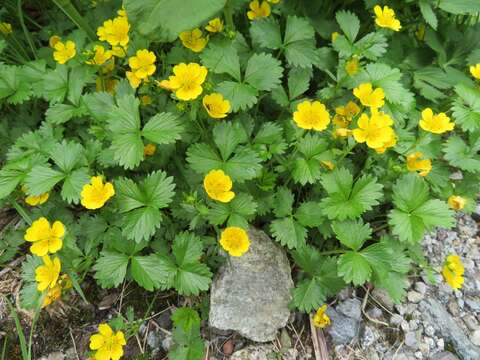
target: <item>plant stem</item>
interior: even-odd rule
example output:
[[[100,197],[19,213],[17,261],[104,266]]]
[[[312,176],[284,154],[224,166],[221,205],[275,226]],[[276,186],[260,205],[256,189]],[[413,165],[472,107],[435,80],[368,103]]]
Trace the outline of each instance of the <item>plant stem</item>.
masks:
[[[345,251],[341,249],[336,249],[338,250],[332,250],[320,252],[320,255],[328,255],[341,254],[345,253]]]
[[[32,219],[23,207],[15,201],[14,202],[13,200],[12,205],[27,224],[30,225],[32,224]]]
[[[228,30],[233,31],[235,31],[235,26],[233,20],[232,7],[231,0],[227,0],[224,9],[224,14]]]
[[[52,0],[58,8],[60,8],[70,19],[77,27],[85,31],[87,35],[91,41],[95,41],[96,39],[95,33],[90,26],[86,21],[80,14],[74,6],[70,0]]]
[[[33,41],[30,35],[30,33],[25,25],[23,13],[22,8],[22,0],[17,0],[17,8],[19,20],[26,39],[29,45],[35,59],[37,59],[36,49],[34,45]]]

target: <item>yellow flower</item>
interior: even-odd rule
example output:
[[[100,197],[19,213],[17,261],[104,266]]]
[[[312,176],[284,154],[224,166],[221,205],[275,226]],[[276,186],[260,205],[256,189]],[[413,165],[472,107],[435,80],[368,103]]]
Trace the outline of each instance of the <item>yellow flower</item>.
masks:
[[[124,47],[120,46],[112,46],[112,48],[111,50],[113,55],[119,58],[123,58],[127,55],[126,50]]]
[[[237,257],[241,256],[248,251],[250,245],[250,241],[247,232],[241,228],[237,227],[227,227],[221,234],[220,240],[220,244],[225,251],[231,256]]]
[[[476,79],[480,79],[480,63],[475,64],[477,65],[471,65],[469,69],[472,76]]]
[[[61,41],[61,39],[58,35],[54,35],[49,38],[49,46],[52,48],[54,48],[57,43]]]
[[[179,35],[179,37],[184,47],[185,47],[197,53],[202,51],[205,47],[208,41],[208,39],[203,36],[202,32],[199,28],[195,28],[194,30],[181,32]]]
[[[63,274],[60,278],[59,283],[60,287],[64,290],[71,289],[73,285],[71,280],[68,274]]]
[[[347,137],[351,135],[352,134],[352,130],[345,128],[337,128],[334,133],[334,137]]]
[[[332,32],[331,37],[331,41],[332,43],[336,41],[335,40],[339,37],[337,36],[341,35],[337,32]]]
[[[48,306],[52,303],[59,299],[61,295],[61,288],[58,284],[51,288],[49,289],[47,293],[46,297],[45,297],[41,307],[43,308]]]
[[[360,109],[358,105],[352,101],[350,101],[344,106],[336,107],[335,110],[336,113],[333,119],[333,123],[338,126],[343,128],[347,127],[350,122],[354,116],[356,116],[360,111]]]
[[[353,89],[354,96],[358,98],[363,105],[375,109],[382,107],[384,104],[384,99],[385,95],[382,88],[377,88],[373,89],[372,83],[364,83]]]
[[[207,68],[196,63],[184,64],[186,63],[181,63],[173,67],[174,75],[170,76],[168,80],[164,80],[159,83],[159,86],[174,91],[178,99],[186,101],[196,99],[203,91],[202,85],[205,80],[208,73]]]
[[[74,42],[69,40],[64,44],[63,42],[59,41],[55,44],[54,48],[55,50],[53,54],[53,56],[56,62],[60,64],[64,64],[71,59],[76,56],[76,47]]]
[[[107,324],[100,324],[98,327],[98,333],[94,334],[90,337],[90,342],[89,346],[91,350],[96,350],[95,357],[93,357],[97,360],[118,360],[122,357],[124,352],[122,348],[126,345],[126,341],[122,331],[118,331],[114,333],[111,327]]]
[[[441,134],[453,130],[455,124],[452,122],[450,122],[450,118],[443,112],[436,115],[435,116],[431,108],[427,108],[422,111],[422,118],[419,123],[420,127],[424,130],[436,134]]]
[[[205,27],[206,30],[212,33],[222,32],[224,28],[224,25],[223,20],[217,17],[209,21],[207,25]]]
[[[137,78],[133,72],[127,71],[126,74],[126,76],[130,84],[134,89],[138,88],[142,81],[141,79]]]
[[[12,33],[12,28],[11,24],[6,22],[2,22],[1,24],[0,22],[0,33],[1,33],[6,36]]]
[[[204,188],[211,199],[217,200],[224,203],[229,203],[235,196],[235,192],[231,191],[233,184],[231,178],[221,170],[211,170],[205,177],[203,183]]]
[[[345,69],[348,74],[349,75],[351,76],[356,74],[359,70],[359,59],[356,57],[355,57],[346,62]]]
[[[149,143],[144,146],[144,155],[147,156],[151,156],[155,154],[156,150],[156,145],[154,144]]]
[[[29,250],[35,255],[40,256],[46,255],[49,253],[54,253],[61,249],[63,244],[62,239],[65,234],[65,226],[59,221],[55,221],[51,227],[49,222],[45,217],[41,217],[33,222],[31,226],[26,231],[24,238],[27,241],[33,243]]]
[[[423,155],[422,153],[417,151],[417,152],[408,155],[406,159],[407,163],[407,169],[412,172],[417,171],[419,171],[419,175],[422,176],[426,176],[430,172],[432,167],[430,159],[426,159],[420,160],[420,157],[421,159]]]
[[[204,96],[202,102],[205,109],[211,118],[218,119],[225,118],[229,113],[231,108],[229,100],[224,99],[222,94],[218,93],[212,93],[212,94]]]
[[[49,192],[47,192],[40,195],[36,196],[31,195],[26,197],[25,200],[26,203],[31,206],[35,206],[40,205],[44,203],[48,200],[49,196]],[[26,187],[22,187],[22,189],[25,193],[26,191]]]
[[[61,269],[61,265],[60,261],[58,257],[53,258],[53,262],[48,255],[42,257],[43,265],[38,266],[35,270],[35,279],[37,282],[37,291],[43,291],[48,288],[53,288],[57,283]]]
[[[375,151],[379,154],[383,154],[387,149],[395,146],[397,142],[397,137],[394,131],[393,130],[390,132],[390,136],[389,140],[386,141],[382,147],[376,148],[375,147]]]
[[[107,41],[111,46],[115,46],[119,45],[123,47],[127,45],[129,41],[129,37],[128,33],[130,29],[130,26],[126,17],[120,16],[112,20],[110,19],[105,21],[102,26],[97,29],[97,34],[100,41]]]
[[[129,66],[136,78],[141,79],[145,79],[150,76],[155,72],[156,68],[154,64],[156,60],[156,57],[154,53],[147,50],[147,49],[137,51],[135,56],[129,58]]]
[[[105,91],[113,95],[115,92],[116,87],[118,84],[118,80],[116,79],[102,79],[102,77],[97,77],[96,80],[96,91]]]
[[[331,322],[329,317],[326,313],[327,305],[325,304],[318,309],[313,318],[313,323],[315,327],[324,328],[330,325]]]
[[[390,125],[393,125],[393,120],[387,115],[383,113],[373,113],[370,119],[367,114],[363,113],[360,117],[357,124],[359,127],[353,130],[353,135],[356,141],[360,143],[366,142],[367,146],[374,149],[381,148],[390,142],[394,132]]]
[[[297,105],[297,111],[294,112],[293,117],[294,121],[300,128],[307,129],[312,129],[316,131],[321,131],[327,128],[327,127],[330,122],[330,115],[326,109],[325,105],[318,101],[314,101],[312,102],[307,100]]]
[[[449,255],[447,257],[442,270],[442,274],[445,280],[452,288],[456,289],[460,289],[464,282],[463,273],[464,275],[464,267],[459,256],[455,255]]]
[[[117,13],[120,17],[127,17],[127,14],[125,9],[123,5],[122,5],[121,9],[118,10]]]
[[[260,18],[269,16],[271,12],[271,10],[270,6],[267,1],[262,1],[261,5],[258,0],[253,0],[255,1],[250,2],[249,7],[251,9],[247,12],[247,16],[250,20],[254,20]]]
[[[463,209],[466,203],[466,199],[460,196],[452,195],[448,198],[448,203],[451,208],[458,211]]]
[[[281,1],[279,0],[267,0],[269,3],[273,4],[277,4]]]
[[[103,185],[103,180],[101,176],[92,176],[90,184],[85,184],[81,192],[81,203],[85,208],[90,209],[97,209],[103,207],[104,205],[115,193],[112,183],[107,182]]]
[[[151,97],[147,95],[144,95],[140,97],[141,104],[144,106],[150,105],[152,102],[152,101]]]
[[[93,58],[85,62],[88,64],[91,65],[101,65],[103,64],[112,58],[113,54],[111,50],[105,50],[104,46],[99,45],[95,45],[94,48],[95,53],[94,54]]]
[[[374,10],[376,17],[375,21],[378,26],[391,29],[395,31],[399,31],[401,29],[401,25],[399,20],[395,18],[395,14],[393,10],[387,6],[384,6],[382,11],[381,6],[377,5],[374,8]]]

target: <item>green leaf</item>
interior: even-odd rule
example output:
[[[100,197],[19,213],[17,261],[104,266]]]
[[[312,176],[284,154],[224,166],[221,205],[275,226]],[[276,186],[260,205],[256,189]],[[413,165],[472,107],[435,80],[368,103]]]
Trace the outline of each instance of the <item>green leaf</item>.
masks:
[[[182,295],[189,296],[194,295],[198,295],[202,291],[207,291],[211,282],[212,274],[207,265],[202,263],[188,263],[179,268],[174,280],[175,288],[181,296]]]
[[[302,226],[309,227],[318,227],[323,223],[325,219],[322,213],[322,210],[318,202],[311,201],[307,201],[302,203],[299,207],[295,213],[295,217],[299,222]]]
[[[259,19],[251,23],[250,32],[253,42],[258,44],[262,47],[270,49],[278,49],[282,47],[282,42],[279,24],[273,17],[269,17],[265,18]]]
[[[255,213],[257,208],[257,204],[251,195],[242,193],[236,195],[234,199],[228,203],[214,202],[210,208],[207,216],[210,223],[214,225],[222,225],[227,221],[229,226],[236,226],[244,228],[248,228],[248,221],[252,218]]]
[[[316,63],[316,58],[317,56],[314,36],[315,32],[313,27],[312,27],[307,19],[294,16],[288,16],[283,44],[287,61],[292,66],[296,66],[304,68],[309,67],[314,63]]]
[[[235,155],[228,160],[222,167],[225,172],[231,176],[233,180],[241,183],[247,180],[250,180],[258,176],[256,175],[261,171],[260,159],[256,152],[248,148],[243,148],[243,149],[236,151]]]
[[[473,132],[480,129],[480,91],[476,88],[462,84],[455,86],[455,91],[459,97],[458,99],[454,101],[452,108],[455,123],[460,124],[463,130]]]
[[[65,176],[63,184],[61,193],[62,199],[69,203],[78,204],[80,200],[80,196],[82,189],[84,185],[90,183],[90,177],[88,169],[83,167],[73,171]]]
[[[201,322],[200,317],[196,311],[190,308],[178,308],[172,313],[171,319],[175,327],[180,327],[187,331],[192,328],[196,326],[200,326]]]
[[[20,74],[22,68],[15,66],[10,66],[1,64],[0,67],[0,99],[6,99],[7,102],[11,104],[18,104],[22,103],[30,98],[32,94],[32,91],[30,83],[26,81],[22,81]]]
[[[54,70],[47,71],[44,77],[43,85],[44,93],[44,97],[49,101],[53,103],[63,102],[67,93],[68,89],[68,69],[66,65],[57,65],[56,69]]]
[[[169,144],[174,142],[180,139],[183,131],[183,127],[178,121],[178,116],[171,113],[167,113],[163,112],[155,115],[147,122],[143,128],[142,133],[143,137],[144,137],[150,141],[159,144]]]
[[[387,43],[387,39],[382,33],[378,32],[373,32],[366,35],[356,42],[354,46],[354,51],[355,55],[360,56],[365,56],[366,58],[374,61],[382,57],[386,53],[388,45]]]
[[[126,0],[124,4],[129,20],[140,34],[154,41],[171,42],[176,39],[179,33],[186,30],[190,30],[199,26],[203,23],[212,18],[223,9],[227,0],[183,0],[179,2],[175,0]]]
[[[284,46],[299,41],[314,39],[315,34],[315,30],[306,18],[302,18],[294,16],[288,16],[287,18],[285,34],[284,41]]]
[[[149,174],[143,181],[140,186],[141,190],[145,195],[146,201],[145,205],[153,206],[159,209],[167,207],[171,202],[174,195],[175,184],[173,181],[173,177],[167,177],[167,174],[163,171],[156,171]]]
[[[25,179],[25,184],[27,187],[27,191],[28,195],[32,195],[37,196],[42,194],[51,190],[54,186],[65,178],[65,174],[59,171],[55,170],[50,167],[46,165],[35,165],[27,175]]]
[[[142,207],[125,213],[122,219],[122,234],[129,239],[133,239],[137,242],[148,239],[155,234],[156,229],[160,227],[162,219],[162,213],[156,208],[148,206],[146,207]]]
[[[173,278],[173,275],[168,276],[167,274],[174,274],[176,270],[173,264],[162,260],[158,255],[152,254],[147,256],[136,256],[132,257],[131,266],[131,273],[133,278],[137,283],[148,291],[152,291],[155,289],[165,289],[171,282],[170,278]]]
[[[476,144],[472,146],[467,145],[463,139],[456,135],[448,138],[444,146],[443,150],[445,154],[445,159],[453,166],[466,171],[476,173],[480,172],[480,156],[477,154],[480,149],[480,141],[477,140]]]
[[[16,161],[11,161],[6,164],[0,171],[0,199],[2,199],[9,195],[19,184],[23,181],[27,174],[34,165],[39,162],[39,156],[36,156],[32,158],[21,159]]]
[[[457,14],[461,14],[468,15],[466,14],[475,15],[480,11],[480,3],[476,0],[438,0],[438,7],[443,10],[450,13]]]
[[[435,30],[437,30],[438,21],[435,12],[434,12],[430,3],[428,0],[420,0],[419,3],[420,10],[423,17],[428,24]]]
[[[298,142],[298,150],[301,155],[297,155],[295,159],[292,175],[293,179],[303,185],[307,183],[315,183],[321,176],[321,161],[324,157],[328,148],[328,143],[317,135],[308,134]]]
[[[289,71],[288,78],[288,83],[289,99],[293,100],[306,92],[309,88],[310,84],[310,80],[313,74],[311,68],[298,68],[294,67]]]
[[[217,146],[223,159],[223,160],[227,160],[231,155],[239,144],[243,143],[247,141],[247,135],[241,123],[237,122],[222,122],[215,125],[213,129],[213,140]]]
[[[340,220],[356,218],[366,211],[370,210],[379,203],[379,200],[382,196],[382,185],[376,182],[375,178],[367,175],[363,176],[353,185],[353,178],[350,172],[344,168],[339,168],[322,176],[322,184],[329,195],[321,200],[321,205],[323,209],[323,213],[330,219],[336,219]]]
[[[323,289],[318,281],[314,278],[309,278],[301,281],[297,284],[293,291],[293,303],[300,311],[309,312],[313,310],[317,309],[324,303],[326,299],[326,295]]]
[[[101,122],[106,121],[111,117],[110,111],[115,105],[113,96],[108,93],[104,92],[96,92],[92,93],[89,93],[82,96],[82,100],[89,112],[92,117]]]
[[[125,277],[129,261],[128,255],[110,251],[103,251],[93,267],[93,269],[95,272],[95,278],[98,282],[102,288],[110,288],[115,287],[121,284]]]
[[[270,226],[270,231],[277,241],[279,241],[282,246],[286,246],[291,249],[303,246],[305,243],[307,234],[307,230],[301,225],[291,217],[286,217],[281,219],[277,219],[272,222]]]
[[[355,40],[355,39],[358,34],[360,27],[360,22],[357,16],[351,12],[342,10],[337,12],[335,16],[338,23],[341,29],[346,36],[349,40],[352,44]]]
[[[274,201],[274,206],[273,211],[277,217],[283,217],[291,215],[293,210],[294,196],[292,192],[289,188],[285,187],[281,187],[276,190]]]
[[[247,64],[244,81],[254,87],[255,89],[267,91],[271,90],[279,85],[283,70],[280,61],[274,58],[269,54],[263,53],[252,55]]]
[[[189,232],[183,232],[176,235],[172,247],[172,252],[175,258],[177,265],[181,267],[187,264],[195,263],[199,261],[203,251],[203,247],[201,239],[193,233]]]
[[[336,221],[332,223],[332,229],[335,234],[337,238],[342,244],[355,251],[357,251],[363,246],[364,242],[370,238],[372,233],[372,230],[369,224],[364,224],[362,219],[357,220],[348,220],[341,222]]]
[[[347,283],[352,282],[355,286],[359,286],[363,284],[370,279],[372,272],[370,265],[366,259],[359,253],[354,251],[350,251],[340,256],[338,262],[338,273]]]
[[[67,104],[63,104],[57,103],[48,108],[45,114],[46,116],[46,120],[51,123],[57,125],[62,124],[67,122],[74,117],[78,116],[83,114],[84,112],[82,108],[78,108],[72,105]]]
[[[71,69],[68,80],[68,95],[67,97],[70,102],[76,106],[80,106],[80,101],[83,89],[88,82],[94,82],[94,76],[95,70],[91,67],[82,66],[78,66]]]
[[[54,148],[50,152],[50,157],[55,163],[65,174],[70,172],[81,164],[85,165],[86,162],[85,159],[84,149],[82,145],[78,143],[72,141],[68,142],[64,140],[60,143],[56,144]]]
[[[210,40],[208,47],[199,55],[204,66],[206,66],[212,73],[221,74],[225,73],[230,75],[239,82],[241,81],[240,66],[240,62],[238,54],[233,42],[227,39]]]
[[[250,85],[238,82],[230,81],[224,81],[216,86],[216,91],[220,93],[227,99],[231,102],[232,111],[236,112],[240,110],[247,110],[257,103],[258,90]]]

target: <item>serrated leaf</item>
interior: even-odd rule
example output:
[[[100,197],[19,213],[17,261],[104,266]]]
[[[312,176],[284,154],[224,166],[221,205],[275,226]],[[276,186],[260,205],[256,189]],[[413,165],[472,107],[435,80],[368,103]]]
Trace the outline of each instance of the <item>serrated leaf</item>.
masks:
[[[49,101],[53,103],[63,102],[66,96],[68,89],[68,69],[66,65],[57,65],[56,69],[54,70],[47,71],[44,77],[43,81],[44,97]]]
[[[288,16],[287,19],[285,32],[284,43],[284,47],[292,43],[300,41],[314,39],[315,31],[313,27],[306,18],[302,18],[294,16]]]
[[[431,6],[430,2],[427,0],[420,0],[419,3],[420,10],[423,17],[428,24],[435,30],[437,29],[438,22],[437,17]]]
[[[165,262],[165,258],[161,258],[154,254],[146,256],[133,256],[131,262],[131,273],[133,278],[137,283],[148,291],[152,291],[155,289],[164,289],[170,284],[176,271],[176,269],[173,263]]]
[[[102,251],[102,252],[92,269],[95,271],[95,278],[98,282],[102,288],[110,288],[118,286],[124,280],[129,262],[129,257],[128,255],[110,251]]]
[[[78,204],[80,200],[80,196],[82,189],[84,185],[90,182],[90,176],[87,168],[83,167],[73,171],[65,176],[61,192],[61,198],[69,203]]]
[[[122,221],[122,233],[126,238],[134,240],[137,242],[148,239],[155,234],[156,229],[159,228],[162,220],[162,213],[156,208],[148,206],[136,209],[124,214]]]
[[[248,148],[243,148],[243,149],[236,151],[235,155],[228,160],[221,168],[228,174],[232,177],[233,180],[241,183],[247,180],[251,180],[257,176],[261,169],[260,161],[261,161],[256,152]]]
[[[263,53],[252,55],[248,61],[246,67],[244,81],[258,90],[268,91],[273,89],[279,85],[283,70],[280,61],[274,58],[269,54]]]
[[[247,141],[247,135],[245,130],[239,122],[223,122],[219,124],[216,124],[213,129],[213,140],[217,146],[223,159],[223,160],[227,160],[234,151],[238,145]]]
[[[65,178],[65,174],[59,171],[55,170],[50,167],[46,165],[35,165],[27,175],[25,179],[25,184],[27,188],[27,193],[30,195],[38,196],[51,190],[54,186]]]
[[[293,68],[289,71],[288,78],[288,83],[289,99],[293,100],[303,94],[309,89],[310,81],[312,74],[312,68]]]
[[[359,31],[360,27],[360,22],[357,16],[353,13],[345,10],[340,11],[336,12],[335,16],[338,23],[341,29],[348,39],[353,43]]]
[[[178,121],[178,116],[171,113],[163,112],[152,117],[145,125],[142,130],[142,136],[154,143],[161,144],[169,144],[174,142],[180,139],[183,131],[183,127]]]
[[[277,219],[271,222],[270,226],[270,230],[275,239],[280,242],[281,246],[286,246],[291,249],[303,246],[305,242],[307,234],[307,230],[301,225],[291,217],[286,217],[281,219]]]
[[[236,112],[239,110],[247,110],[257,103],[258,90],[252,86],[247,84],[231,81],[224,81],[217,85],[216,91],[220,93],[231,102],[232,111]]]
[[[259,19],[251,23],[250,32],[253,42],[258,44],[262,47],[270,49],[278,49],[282,46],[282,42],[279,23],[272,17],[265,18]]]
[[[277,189],[274,198],[274,206],[273,210],[275,215],[278,217],[283,217],[291,215],[293,210],[294,195],[290,189],[286,187],[281,187]]]
[[[236,195],[234,199],[228,203],[217,202],[213,203],[207,215],[209,222],[215,225],[222,225],[227,221],[229,226],[236,226],[244,228],[248,227],[248,221],[255,213],[258,205],[251,195],[242,193]]]
[[[338,262],[338,274],[348,283],[352,282],[355,286],[359,286],[363,284],[371,278],[372,270],[367,260],[358,252],[350,251],[340,256]]]
[[[310,67],[314,64],[318,62],[316,49],[314,40],[301,40],[303,41],[298,41],[288,44],[285,48],[285,56],[289,65],[295,67],[305,68]]]
[[[208,290],[211,282],[212,274],[207,265],[202,263],[188,263],[179,268],[174,280],[175,288],[180,295],[190,296],[191,295],[198,295],[202,291]]]
[[[445,159],[453,166],[463,170],[471,172],[476,173],[480,172],[480,156],[477,154],[480,149],[480,141],[477,141],[477,144],[471,147],[465,143],[463,139],[458,136],[451,136],[446,142],[444,146],[443,150],[445,154]]]
[[[300,281],[293,290],[293,303],[300,311],[309,312],[320,307],[325,301],[326,295],[321,286],[314,277]]]
[[[319,226],[323,223],[325,219],[322,213],[322,209],[318,202],[311,201],[307,201],[302,203],[296,211],[295,213],[295,217],[299,222],[302,225],[306,227],[315,227]]]
[[[202,255],[203,247],[201,239],[193,233],[189,232],[183,232],[176,235],[172,247],[172,252],[176,260],[177,265],[181,267],[187,264],[194,263],[198,262]]]
[[[364,224],[362,219],[359,220],[348,220],[341,222],[336,221],[332,223],[332,229],[336,236],[339,241],[345,246],[355,251],[359,250],[367,239],[371,238],[372,230],[369,224]]]
[[[204,49],[200,56],[202,62],[211,72],[219,74],[225,73],[230,75],[239,82],[241,81],[240,66],[240,62],[238,54],[233,42],[227,39],[223,39],[217,40],[210,41],[206,49]]]

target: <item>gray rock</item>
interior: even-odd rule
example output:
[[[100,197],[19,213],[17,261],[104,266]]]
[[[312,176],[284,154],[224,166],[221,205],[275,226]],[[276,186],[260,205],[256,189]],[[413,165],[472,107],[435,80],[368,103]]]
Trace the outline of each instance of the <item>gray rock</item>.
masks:
[[[269,344],[270,345],[252,345],[237,351],[230,356],[230,360],[267,360],[271,357],[268,356],[273,352],[273,346]]]
[[[480,346],[480,330],[476,330],[471,334],[470,338],[473,344],[479,346]]]
[[[427,285],[423,282],[416,282],[415,285],[415,290],[420,293],[423,294],[425,294],[427,291]]]
[[[153,349],[158,348],[160,347],[161,341],[160,337],[158,333],[154,331],[150,331],[148,334],[147,339],[147,343],[149,347]]]
[[[414,350],[418,348],[418,343],[416,333],[412,331],[410,331],[405,334],[405,345],[406,345]]]
[[[360,323],[358,320],[346,316],[332,308],[327,308],[327,314],[331,320],[331,325],[326,328],[326,332],[330,335],[334,344],[339,345],[349,344],[354,341],[357,337],[359,333],[360,327]]]
[[[457,323],[456,319],[452,317],[440,302],[432,298],[431,298],[420,303],[420,308],[423,313],[424,318],[447,340],[452,343],[457,353],[466,360],[475,360],[480,358],[480,349],[471,342]]]
[[[274,340],[277,330],[286,325],[290,314],[288,305],[291,300],[291,290],[293,286],[289,263],[284,251],[279,247],[262,231],[251,229],[248,234],[251,242],[249,251],[241,257],[230,257],[229,262],[221,268],[211,286],[209,323],[212,328],[223,330],[232,330],[236,331],[248,339],[259,342],[265,342]]]
[[[354,319],[358,321],[360,321],[361,317],[361,308],[362,304],[361,304],[360,300],[359,300],[355,298],[345,300],[336,306],[336,310],[346,316]]]
[[[161,345],[164,351],[168,352],[172,346],[173,344],[173,340],[171,335],[168,335],[162,340]]]
[[[473,315],[469,314],[463,318],[463,320],[469,330],[474,331],[480,328],[477,320],[476,319]]]
[[[367,311],[367,314],[372,318],[377,319],[381,318],[383,314],[382,310],[377,307],[373,307]]]
[[[424,294],[421,293],[413,290],[407,293],[407,297],[409,301],[414,303],[418,303],[422,300],[424,299]]]
[[[456,356],[450,352],[442,352],[432,355],[431,360],[459,360],[457,356]]]
[[[477,313],[480,313],[480,302],[478,298],[467,298],[466,297],[465,302],[470,309]]]
[[[400,315],[395,313],[391,316],[390,320],[390,324],[394,326],[399,326],[404,320],[404,318]]]
[[[375,343],[380,336],[380,335],[377,329],[371,326],[366,326],[361,339],[361,345],[363,349],[365,349],[369,347],[374,343]]]

